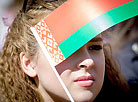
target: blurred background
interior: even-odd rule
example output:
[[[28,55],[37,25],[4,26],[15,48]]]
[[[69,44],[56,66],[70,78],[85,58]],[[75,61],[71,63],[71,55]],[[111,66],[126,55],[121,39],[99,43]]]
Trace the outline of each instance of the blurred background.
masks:
[[[2,49],[4,41],[4,39],[7,33],[9,27],[12,23],[16,15],[20,10],[22,8],[23,2],[25,0],[0,0],[0,32],[1,30],[0,35],[0,51]]]

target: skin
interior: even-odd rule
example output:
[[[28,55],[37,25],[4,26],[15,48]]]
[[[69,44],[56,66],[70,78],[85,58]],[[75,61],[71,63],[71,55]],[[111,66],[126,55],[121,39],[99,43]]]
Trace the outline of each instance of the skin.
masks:
[[[105,60],[103,51],[102,46],[103,48],[103,42],[100,34],[93,39],[82,47],[63,62],[56,66],[56,68],[61,78],[65,84],[72,96],[75,101],[76,102],[92,102],[98,94],[102,87],[103,82],[104,78],[105,66]],[[22,67],[25,73],[31,77],[33,77],[36,81],[38,85],[38,88],[43,97],[45,101],[46,102],[64,102],[69,101],[68,97],[59,82],[55,74],[49,64],[48,61],[44,55],[40,48],[39,51],[37,58],[34,60],[33,61],[28,58],[23,52],[20,54],[21,62]],[[92,84],[87,86],[83,85],[82,86],[77,82],[76,81],[77,78],[82,76],[91,76],[95,79],[93,81],[92,79]]]

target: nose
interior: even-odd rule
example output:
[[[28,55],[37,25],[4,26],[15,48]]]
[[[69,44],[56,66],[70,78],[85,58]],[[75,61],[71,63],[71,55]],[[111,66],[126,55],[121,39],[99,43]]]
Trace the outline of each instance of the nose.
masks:
[[[86,59],[82,61],[78,64],[77,68],[78,67],[79,69],[86,68],[84,69],[89,69],[93,67],[94,65],[94,61],[91,59]]]

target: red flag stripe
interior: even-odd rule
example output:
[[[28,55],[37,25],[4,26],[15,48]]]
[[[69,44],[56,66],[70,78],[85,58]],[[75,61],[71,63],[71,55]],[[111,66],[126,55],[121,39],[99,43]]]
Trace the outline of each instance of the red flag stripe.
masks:
[[[44,20],[48,26],[56,41],[59,44],[63,42],[65,40],[80,28],[95,18],[106,12],[110,10],[133,0],[69,0],[66,2],[54,11],[48,16],[44,19]]]

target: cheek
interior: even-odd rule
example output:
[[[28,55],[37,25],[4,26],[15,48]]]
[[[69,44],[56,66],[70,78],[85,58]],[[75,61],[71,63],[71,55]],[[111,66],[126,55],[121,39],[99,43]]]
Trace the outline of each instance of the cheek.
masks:
[[[51,93],[60,94],[64,95],[65,94],[64,98],[66,95],[64,92],[64,90],[61,85],[59,81],[51,67],[47,60],[45,58],[41,60],[39,58],[39,63],[37,65],[37,71],[36,69],[39,82],[39,85],[43,87],[43,89]]]
[[[96,95],[99,93],[102,87],[104,79],[105,67],[105,61],[104,54],[100,54],[100,56],[96,57],[95,58],[95,68],[93,69],[95,73],[95,79],[96,77],[95,85],[95,89],[94,87],[93,91],[95,94]],[[95,95],[95,97],[96,97],[96,96]]]
[[[47,84],[50,80],[51,78],[52,80],[55,79],[54,73],[52,69],[48,64],[42,63],[41,64],[36,67],[38,67],[37,72],[38,77],[40,82],[44,84]]]
[[[95,58],[95,65],[96,69],[95,69],[98,76],[97,78],[99,78],[99,80],[102,79],[104,79],[105,65],[105,59],[103,51],[101,54],[98,54],[100,55]]]
[[[44,55],[40,57],[37,63],[37,66],[36,71],[40,84],[43,84],[44,86],[45,87],[49,85],[50,83],[51,85],[54,84],[53,80],[56,81],[56,77],[55,74],[52,69],[49,63],[48,62],[48,61],[45,57]]]
[[[59,91],[61,94],[60,90],[62,90],[62,87],[59,82],[55,74],[50,66],[44,66],[46,67],[42,66],[39,66],[39,71],[37,71],[38,79],[39,81],[39,85],[43,87],[43,90],[47,91],[51,93],[56,93],[56,95]]]
[[[103,68],[104,66],[105,68],[105,57],[103,51],[100,52],[100,53],[95,56],[95,59],[96,63],[98,66]]]
[[[74,59],[75,59],[77,58],[68,57],[68,58],[56,66],[55,67],[57,71],[59,74],[60,75],[68,70],[68,71],[72,71],[74,68],[73,69],[74,65],[74,62],[75,64]]]

